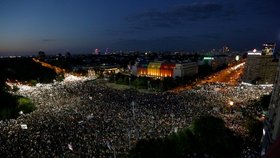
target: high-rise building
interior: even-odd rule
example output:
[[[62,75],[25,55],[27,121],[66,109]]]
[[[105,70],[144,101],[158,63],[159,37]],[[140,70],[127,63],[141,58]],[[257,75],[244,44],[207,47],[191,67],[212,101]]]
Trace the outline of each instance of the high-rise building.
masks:
[[[98,48],[96,48],[94,53],[95,55],[99,55],[99,51],[100,52]]]
[[[177,63],[174,69],[174,73],[173,75],[174,79],[176,77],[191,76],[198,74],[198,66],[197,62],[186,62],[184,63]]]
[[[106,48],[105,53],[105,55],[110,54],[109,48]]]
[[[45,52],[43,51],[39,51],[38,54],[38,58],[41,60],[45,60],[46,56]]]
[[[243,77],[243,82],[257,84],[273,84],[277,70],[278,63],[274,61],[274,59],[272,55],[264,54],[263,51],[259,51],[255,49],[252,51],[248,51],[248,55],[246,60],[244,76]]]
[[[264,55],[273,55],[275,51],[276,43],[265,43],[263,44],[262,53]]]
[[[262,142],[262,156],[268,154],[266,153],[270,146],[278,140],[280,135],[280,91],[280,75],[279,68],[278,68],[275,79],[273,89],[269,106],[268,111],[268,115],[264,123],[263,135]],[[278,62],[278,67],[280,67],[279,63]]]

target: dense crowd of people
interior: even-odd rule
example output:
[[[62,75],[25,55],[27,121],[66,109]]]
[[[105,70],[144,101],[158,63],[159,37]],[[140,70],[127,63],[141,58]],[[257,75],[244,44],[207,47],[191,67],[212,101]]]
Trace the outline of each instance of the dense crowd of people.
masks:
[[[194,89],[178,93],[167,92],[143,93],[132,89],[122,90],[111,89],[105,86],[99,85],[94,81],[76,81],[69,83],[57,83],[50,85],[42,85],[18,90],[18,94],[28,97],[36,104],[37,110],[29,114],[23,114],[16,119],[4,120],[0,121],[0,157],[107,157],[120,156],[127,153],[131,147],[133,147],[139,139],[144,139],[152,137],[164,137],[170,134],[190,125],[194,119],[207,114],[223,118],[227,126],[237,133],[242,135],[246,135],[247,131],[242,125],[244,122],[244,115],[260,114],[261,110],[251,106],[252,102],[262,96],[271,92],[272,87],[252,86],[245,85],[233,86],[229,86],[225,84],[207,84],[198,86]]]

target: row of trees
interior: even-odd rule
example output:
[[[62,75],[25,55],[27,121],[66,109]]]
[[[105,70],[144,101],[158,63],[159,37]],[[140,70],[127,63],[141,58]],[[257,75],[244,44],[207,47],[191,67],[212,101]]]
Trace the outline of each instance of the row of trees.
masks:
[[[147,77],[143,77],[129,76],[118,73],[119,74],[114,74],[109,77],[109,81],[111,82],[115,82],[117,84],[129,85],[130,86],[137,89],[148,89],[158,91],[164,91],[169,90],[178,86],[184,85],[185,84],[190,83],[196,78],[194,77],[178,77],[174,79],[175,78],[170,77],[166,77],[162,79],[155,79]]]
[[[27,113],[31,112],[36,109],[35,105],[31,101],[30,99],[20,96],[13,95],[9,93],[10,89],[15,91],[19,88],[15,87],[10,87],[5,84],[6,80],[15,81],[17,80],[22,82],[26,82],[32,85],[34,85],[39,82],[46,83],[52,82],[58,75],[52,70],[41,66],[40,64],[33,62],[31,58],[16,58],[14,59],[6,59],[0,61],[0,95],[0,120],[6,119],[15,118],[20,114],[19,112]]]
[[[57,74],[52,70],[48,68],[42,66],[38,63],[34,62],[31,58],[14,58],[16,59],[11,59],[1,60],[0,63],[0,72],[2,77],[3,75],[3,78],[11,80],[26,81],[28,82],[32,80],[36,80],[37,82],[44,83],[48,83],[53,82],[53,81],[57,76]]]
[[[30,99],[20,96],[16,96],[6,92],[1,92],[0,97],[1,100],[0,101],[1,106],[0,107],[0,120],[15,118],[19,116],[21,111],[22,112],[25,113],[29,113],[35,110],[36,108],[34,104],[32,103]]]
[[[6,119],[15,118],[18,116],[20,111],[21,111],[24,113],[28,113],[33,111],[34,109],[35,111],[35,106],[31,101],[30,99],[20,96],[16,96],[11,94],[7,92],[10,88],[5,83],[5,78],[2,76],[0,79],[0,120]]]

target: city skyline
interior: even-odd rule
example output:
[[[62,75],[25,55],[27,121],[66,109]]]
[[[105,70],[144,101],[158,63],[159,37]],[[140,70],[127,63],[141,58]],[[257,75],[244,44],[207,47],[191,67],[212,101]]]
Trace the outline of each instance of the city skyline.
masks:
[[[256,47],[261,47],[261,44],[267,42],[279,42],[280,38],[280,23],[277,19],[277,7],[280,3],[276,0],[265,1],[259,0],[239,0],[231,2],[219,0],[208,1],[202,0],[197,1],[191,0],[185,1],[181,0],[165,1],[154,0],[150,1],[145,0],[133,2],[122,1],[93,1],[63,0],[59,1],[29,0],[22,1],[8,0],[0,0],[0,17],[1,21],[0,30],[0,55],[27,55],[36,53],[42,50],[49,54],[60,53],[68,51],[75,54],[82,53],[91,53],[97,48],[104,51],[108,48],[111,50],[137,50],[141,51],[146,50],[163,51],[167,50],[190,51],[206,49],[218,48],[226,45],[236,50],[247,50]]]

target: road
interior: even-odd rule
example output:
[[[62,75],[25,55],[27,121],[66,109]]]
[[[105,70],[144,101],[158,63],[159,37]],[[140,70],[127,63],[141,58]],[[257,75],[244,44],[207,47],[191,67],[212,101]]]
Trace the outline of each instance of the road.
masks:
[[[245,61],[240,63],[236,64],[220,71],[212,74],[211,75],[204,78],[195,82],[190,85],[181,86],[174,89],[171,91],[180,92],[178,91],[188,90],[193,88],[197,86],[209,83],[225,83],[229,85],[235,85],[239,83],[242,76],[243,74]]]

